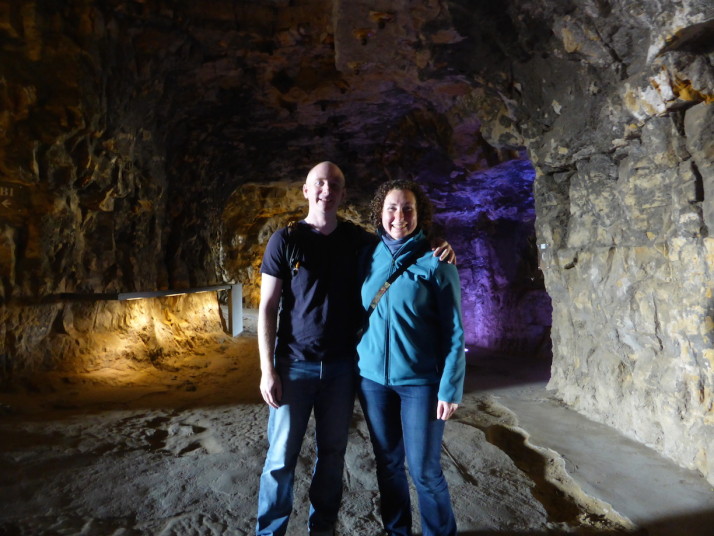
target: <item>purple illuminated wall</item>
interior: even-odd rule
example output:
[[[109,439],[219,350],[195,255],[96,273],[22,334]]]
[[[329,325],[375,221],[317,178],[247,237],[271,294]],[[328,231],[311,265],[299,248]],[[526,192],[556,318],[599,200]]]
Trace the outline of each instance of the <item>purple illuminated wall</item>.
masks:
[[[436,222],[442,226],[442,232],[456,249],[462,286],[462,301],[467,343],[471,357],[483,354],[502,354],[550,357],[551,302],[544,288],[542,275],[538,267],[538,257],[534,226],[535,212],[532,190],[535,173],[531,163],[524,158],[507,162],[487,170],[475,172],[461,178],[456,189],[449,186],[450,181],[421,176],[436,207]]]

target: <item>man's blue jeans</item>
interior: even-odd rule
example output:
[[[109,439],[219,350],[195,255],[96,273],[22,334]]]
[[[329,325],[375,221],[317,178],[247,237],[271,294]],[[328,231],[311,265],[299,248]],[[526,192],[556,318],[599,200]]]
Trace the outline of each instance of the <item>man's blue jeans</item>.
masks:
[[[412,521],[409,488],[404,465],[405,455],[411,476],[418,494],[423,536],[456,536],[456,525],[447,484],[441,468],[440,454],[445,422],[436,418],[438,385],[412,386],[385,386],[364,378],[359,378],[360,400],[367,422],[376,459],[382,520],[385,529],[390,536],[412,536]]]
[[[335,523],[341,500],[344,459],[349,427],[354,407],[355,377],[354,362],[350,359],[333,362],[279,362],[276,367],[282,383],[282,399],[279,409],[270,408],[268,427],[269,447],[260,481],[256,535],[261,536],[274,535],[281,536],[286,533],[289,517],[292,511],[294,475],[297,460],[310,416],[314,409],[317,455],[309,491],[310,507],[308,527],[310,531],[329,531]]]

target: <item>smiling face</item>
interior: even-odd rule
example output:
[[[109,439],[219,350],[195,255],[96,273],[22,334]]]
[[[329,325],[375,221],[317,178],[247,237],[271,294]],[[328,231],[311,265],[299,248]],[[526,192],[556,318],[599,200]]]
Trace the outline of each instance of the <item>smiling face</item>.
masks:
[[[343,174],[337,166],[328,162],[324,162],[314,167],[309,173],[303,186],[303,191],[304,197],[308,200],[310,212],[316,211],[324,213],[335,213],[345,196],[345,180]]]
[[[388,235],[394,239],[399,239],[404,238],[412,234],[417,229],[417,204],[415,194],[408,190],[390,190],[385,197],[382,212],[382,224],[383,228]]]

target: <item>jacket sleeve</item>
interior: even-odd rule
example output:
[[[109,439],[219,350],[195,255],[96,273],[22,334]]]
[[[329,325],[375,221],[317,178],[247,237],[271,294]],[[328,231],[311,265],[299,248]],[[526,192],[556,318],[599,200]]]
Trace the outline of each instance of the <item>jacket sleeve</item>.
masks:
[[[435,271],[435,279],[437,286],[437,301],[440,319],[444,361],[439,387],[438,400],[453,403],[458,403],[462,400],[465,370],[464,335],[461,312],[461,293],[459,276],[455,265],[439,262]]]

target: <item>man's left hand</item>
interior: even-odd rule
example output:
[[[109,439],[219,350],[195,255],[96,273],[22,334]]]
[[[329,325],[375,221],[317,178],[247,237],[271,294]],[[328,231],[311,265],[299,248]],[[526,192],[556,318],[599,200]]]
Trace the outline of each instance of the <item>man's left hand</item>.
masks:
[[[449,243],[445,241],[441,240],[441,242],[432,243],[432,249],[434,256],[439,258],[442,261],[452,264],[456,264],[456,255],[453,249]]]

